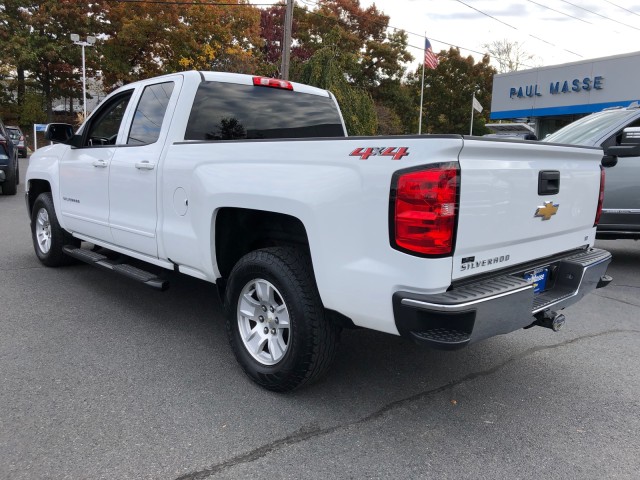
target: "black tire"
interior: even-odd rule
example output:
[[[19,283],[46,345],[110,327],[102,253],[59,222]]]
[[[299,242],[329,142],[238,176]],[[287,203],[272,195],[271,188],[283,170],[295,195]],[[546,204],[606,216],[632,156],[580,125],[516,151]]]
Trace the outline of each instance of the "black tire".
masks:
[[[230,344],[237,360],[247,375],[260,386],[273,391],[286,392],[318,379],[329,367],[335,355],[341,329],[327,318],[316,286],[309,257],[295,248],[283,247],[274,247],[251,252],[240,259],[231,272],[225,294],[226,326]],[[287,344],[280,360],[270,365],[259,360],[248,350],[241,332],[241,324],[249,325],[247,316],[240,315],[240,295],[254,282],[264,281],[274,287],[273,297],[281,300],[286,309],[289,321],[286,337]],[[269,321],[277,323],[278,317],[264,320],[264,327],[254,320],[255,328],[269,330]],[[268,351],[260,351],[259,355],[269,355]],[[254,310],[260,312],[260,306]]]
[[[16,169],[17,167],[15,163],[18,160],[14,159],[13,162],[10,162],[6,171],[5,172],[5,181],[1,184],[2,190],[3,195],[15,195],[17,192],[17,184]]]
[[[19,162],[19,155],[17,159],[16,157],[16,168],[15,181],[16,185],[19,185],[20,181],[20,177]]]
[[[79,246],[80,240],[73,238],[70,234],[60,227],[56,214],[52,197],[51,192],[46,192],[39,195],[34,203],[31,218],[31,225],[32,239],[35,252],[39,260],[45,265],[51,267],[56,267],[73,263],[73,258],[65,255],[62,249],[64,245],[70,245]],[[51,240],[48,248],[44,248],[44,242],[40,242],[38,236],[39,224],[41,233],[43,228],[45,235]],[[45,218],[39,218],[42,212],[46,212]]]

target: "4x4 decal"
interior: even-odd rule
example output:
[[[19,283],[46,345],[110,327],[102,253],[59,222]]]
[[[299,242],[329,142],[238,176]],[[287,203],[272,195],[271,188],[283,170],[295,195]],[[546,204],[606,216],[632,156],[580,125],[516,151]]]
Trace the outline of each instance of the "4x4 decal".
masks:
[[[409,156],[408,147],[371,147],[367,148],[357,148],[350,153],[350,156],[355,156],[360,157],[361,160],[367,160],[371,156],[388,156],[392,157],[392,160],[400,160],[403,156]]]

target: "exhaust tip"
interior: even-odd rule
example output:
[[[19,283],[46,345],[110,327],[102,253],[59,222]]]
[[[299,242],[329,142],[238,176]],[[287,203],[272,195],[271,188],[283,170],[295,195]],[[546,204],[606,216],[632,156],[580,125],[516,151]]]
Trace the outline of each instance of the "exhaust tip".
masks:
[[[554,332],[558,332],[559,331],[564,327],[565,321],[566,320],[564,315],[562,314],[558,314],[553,317],[553,318],[551,322],[551,328]]]

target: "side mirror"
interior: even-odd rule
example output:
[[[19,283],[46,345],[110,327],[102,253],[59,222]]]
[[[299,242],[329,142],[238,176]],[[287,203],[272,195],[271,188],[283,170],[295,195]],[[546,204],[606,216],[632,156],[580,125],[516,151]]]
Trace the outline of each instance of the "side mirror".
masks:
[[[623,130],[621,145],[640,145],[640,127],[628,127]]]
[[[49,140],[55,143],[59,143],[68,144],[71,139],[74,135],[73,129],[72,125],[68,124],[60,123],[52,123],[47,125],[44,135],[46,140]]]
[[[615,166],[618,157],[640,157],[640,127],[628,127],[623,130],[622,137],[620,145],[614,145],[604,148],[604,156],[601,164],[606,167]]]

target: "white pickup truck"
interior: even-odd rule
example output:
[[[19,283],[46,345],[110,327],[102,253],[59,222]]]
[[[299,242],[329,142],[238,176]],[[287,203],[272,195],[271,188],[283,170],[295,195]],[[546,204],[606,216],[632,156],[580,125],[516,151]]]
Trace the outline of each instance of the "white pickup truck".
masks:
[[[535,324],[559,330],[565,317],[557,312],[612,280],[605,274],[612,255],[593,246],[604,184],[602,149],[446,135],[378,137],[347,137],[340,112],[332,93],[296,83],[236,74],[189,71],[125,85],[108,96],[76,133],[66,124],[49,124],[46,137],[56,144],[38,150],[31,158],[26,178],[26,197],[36,255],[47,266],[60,266],[74,257],[161,289],[168,287],[163,268],[215,283],[225,305],[230,344],[244,371],[257,383],[271,390],[288,391],[318,377],[330,365],[342,327],[364,327],[402,336],[429,347],[452,349]]]

